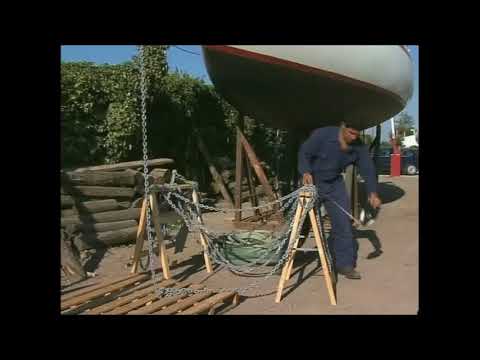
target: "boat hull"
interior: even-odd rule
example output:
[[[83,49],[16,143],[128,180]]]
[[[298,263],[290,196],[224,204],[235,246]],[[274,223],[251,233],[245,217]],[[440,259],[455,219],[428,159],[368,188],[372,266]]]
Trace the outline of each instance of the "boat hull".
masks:
[[[399,46],[212,46],[202,46],[207,71],[215,87],[224,98],[242,113],[276,128],[307,130],[321,126],[338,125],[342,120],[361,130],[380,124],[401,111],[411,96],[413,88],[412,83],[413,79],[411,59],[407,51]]]

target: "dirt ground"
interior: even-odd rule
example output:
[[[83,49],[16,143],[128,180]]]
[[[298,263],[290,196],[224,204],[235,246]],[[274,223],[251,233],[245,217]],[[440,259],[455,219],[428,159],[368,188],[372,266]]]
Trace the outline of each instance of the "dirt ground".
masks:
[[[213,274],[206,274],[199,246],[190,234],[187,239],[185,248],[183,252],[175,254],[172,246],[168,250],[172,274],[182,280],[202,281],[208,288],[235,287],[247,286],[254,281],[259,281],[259,286],[250,291],[237,307],[227,312],[228,315],[254,314],[276,315],[312,314],[416,314],[418,310],[418,226],[418,176],[403,176],[396,178],[381,176],[379,180],[379,193],[384,203],[378,218],[372,226],[363,228],[356,233],[359,244],[358,270],[362,275],[362,280],[349,280],[340,276],[337,285],[337,306],[330,305],[327,291],[316,253],[309,253],[296,259],[291,277],[285,288],[281,303],[277,304],[274,301],[279,275],[274,275],[266,280],[255,278],[237,276],[224,269],[216,269]],[[84,260],[84,264],[88,271],[94,271],[96,276],[69,287],[63,275],[61,280],[64,291],[128,274],[134,247],[130,245],[110,249],[106,252],[99,251]],[[222,224],[226,228],[233,228],[230,221],[220,214],[209,213],[204,215],[205,224]],[[382,251],[381,255],[371,259],[366,256],[379,247]],[[309,238],[303,247],[314,247],[313,239]]]

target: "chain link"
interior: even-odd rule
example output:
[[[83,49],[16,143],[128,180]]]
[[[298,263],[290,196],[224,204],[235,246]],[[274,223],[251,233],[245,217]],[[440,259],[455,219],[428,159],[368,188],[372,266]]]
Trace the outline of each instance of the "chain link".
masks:
[[[199,207],[203,209],[213,211],[226,213],[233,212],[243,212],[249,210],[257,210],[266,208],[283,202],[293,197],[298,197],[300,192],[316,192],[315,186],[310,185],[306,185],[283,197],[273,201],[254,207],[250,207],[241,209],[229,208],[222,208],[210,206],[202,204],[198,204]],[[189,204],[193,202],[187,198],[179,193],[175,192],[171,192],[175,197]],[[165,189],[172,189],[171,184],[163,187]],[[158,185],[157,188],[161,188]]]
[[[163,291],[158,285],[158,280],[157,275],[154,269],[155,268],[153,260],[154,259],[153,244],[152,226],[150,196],[150,184],[148,172],[148,145],[147,122],[146,106],[147,96],[147,91],[144,50],[144,46],[140,46],[140,73],[141,107],[142,132],[143,142],[143,157],[144,179],[144,193],[146,205],[146,226],[148,251],[150,270],[154,286],[154,290],[159,297],[162,295]],[[155,235],[159,237],[159,234]]]

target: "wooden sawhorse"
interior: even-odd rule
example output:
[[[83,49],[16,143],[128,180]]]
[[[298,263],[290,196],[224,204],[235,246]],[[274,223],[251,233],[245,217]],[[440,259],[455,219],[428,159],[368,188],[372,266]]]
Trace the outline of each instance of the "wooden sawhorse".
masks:
[[[292,253],[283,268],[278,287],[275,302],[277,303],[281,302],[282,292],[286,282],[290,277],[293,265],[294,258],[296,251],[301,249],[297,248],[300,238],[301,229],[299,222],[301,218],[305,215],[305,209],[310,202],[314,200],[311,193],[307,192],[301,192],[298,204],[294,218],[294,222],[289,240],[289,248],[292,248]],[[321,235],[316,208],[314,207],[307,213],[311,225],[318,251],[331,304],[335,305],[337,304],[334,278],[331,273],[329,265],[327,261],[327,247],[325,241]]]
[[[151,210],[152,222],[153,222],[158,242],[159,255],[164,278],[169,280],[171,277],[170,270],[163,234],[161,227],[159,209],[158,211],[157,193],[155,192],[149,195],[149,203]],[[135,273],[138,272],[138,267],[144,243],[147,218],[147,200],[144,198],[142,205],[138,229],[131,273]],[[211,262],[207,252],[207,241],[202,231],[200,231],[200,241],[203,248],[205,265],[208,273],[213,272]],[[192,195],[193,202],[197,208],[197,220],[203,225],[203,221],[200,210],[198,206],[199,202],[199,197],[197,191],[193,188]]]

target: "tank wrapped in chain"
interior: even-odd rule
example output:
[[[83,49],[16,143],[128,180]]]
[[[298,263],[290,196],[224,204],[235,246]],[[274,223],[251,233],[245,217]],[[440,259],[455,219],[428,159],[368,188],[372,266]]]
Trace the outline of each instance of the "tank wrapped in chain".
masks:
[[[201,231],[207,240],[207,253],[215,263],[225,265],[230,270],[239,274],[252,274],[259,273],[254,269],[276,263],[286,249],[294,221],[294,214],[298,204],[298,196],[301,191],[308,191],[313,195],[309,209],[305,209],[306,213],[314,206],[316,197],[315,187],[306,186],[286,196],[272,202],[258,206],[257,208],[269,207],[277,203],[283,203],[279,209],[286,217],[286,229],[276,236],[272,233],[253,231],[226,233],[216,233],[206,227],[201,222],[191,220],[198,216],[190,216],[186,214],[193,211],[193,206],[219,212],[237,211],[237,209],[225,209],[206,206],[199,204],[195,205],[191,200],[173,191],[163,195],[169,201],[172,207],[184,220],[190,231]],[[171,197],[182,199],[187,207],[181,207],[171,201]]]

